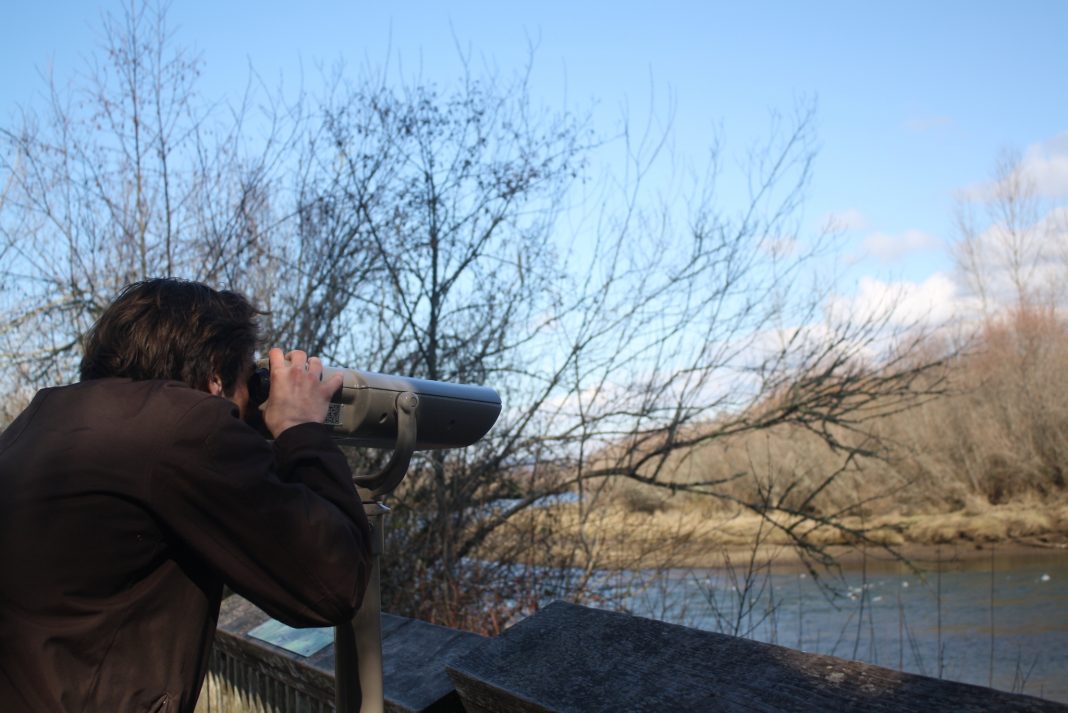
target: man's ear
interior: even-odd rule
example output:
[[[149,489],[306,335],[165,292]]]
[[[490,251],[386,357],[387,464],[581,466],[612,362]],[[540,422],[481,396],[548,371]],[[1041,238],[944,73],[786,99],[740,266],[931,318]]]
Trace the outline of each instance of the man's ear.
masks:
[[[221,380],[217,374],[213,374],[208,385],[208,391],[213,395],[219,396],[223,395],[223,390]]]

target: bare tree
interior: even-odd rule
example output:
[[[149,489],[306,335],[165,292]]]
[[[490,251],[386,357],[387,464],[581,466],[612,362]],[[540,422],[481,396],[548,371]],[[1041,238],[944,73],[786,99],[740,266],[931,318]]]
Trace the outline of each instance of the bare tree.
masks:
[[[418,84],[395,89],[368,80],[332,104],[300,192],[303,211],[347,218],[342,222],[316,221],[315,241],[337,260],[362,249],[360,279],[337,291],[347,304],[330,304],[352,331],[333,346],[338,359],[426,378],[489,383],[501,391],[506,409],[489,438],[462,453],[433,453],[413,465],[392,516],[387,595],[391,608],[437,621],[476,628],[504,623],[507,607],[536,606],[538,590],[583,597],[598,566],[596,533],[561,554],[553,534],[522,516],[560,497],[574,497],[584,514],[596,510],[604,484],[622,479],[712,498],[733,498],[723,485],[744,474],[681,480],[674,475],[684,454],[720,438],[792,426],[816,435],[841,461],[815,483],[768,490],[737,504],[764,515],[799,545],[819,555],[809,535],[827,526],[862,540],[866,532],[841,524],[855,502],[829,512],[812,507],[831,482],[865,458],[878,457],[883,447],[872,427],[878,418],[938,392],[937,359],[925,362],[912,358],[917,335],[888,349],[889,315],[844,316],[819,324],[825,292],[806,284],[823,236],[807,243],[796,234],[796,213],[812,168],[811,109],[776,124],[771,142],[750,155],[749,200],[732,212],[714,202],[719,156],[678,202],[648,200],[645,180],[664,147],[664,133],[623,134],[615,143],[629,161],[626,178],[605,184],[579,234],[564,237],[557,216],[573,195],[592,147],[581,120],[567,114],[535,113],[521,76],[514,82],[467,80],[449,94]],[[528,549],[554,550],[553,569],[517,567],[517,562],[547,561]]]
[[[6,325],[1,335],[13,387],[71,379],[81,333],[122,283],[155,274],[175,274],[243,289],[268,308],[267,339],[320,352],[335,362],[433,379],[486,383],[500,390],[505,406],[498,426],[478,445],[458,452],[434,452],[416,461],[396,500],[389,531],[386,599],[395,612],[490,631],[549,595],[594,598],[601,551],[592,526],[571,543],[536,513],[548,503],[572,497],[584,524],[600,505],[607,484],[622,481],[728,501],[756,513],[802,548],[819,556],[812,532],[831,527],[862,541],[868,533],[843,521],[860,500],[827,506],[829,484],[884,451],[875,423],[939,390],[938,359],[915,358],[916,336],[894,340],[887,316],[824,314],[826,292],[811,270],[827,236],[801,236],[797,216],[813,166],[812,108],[773,123],[770,140],[747,157],[747,195],[736,207],[721,205],[717,188],[727,164],[715,149],[701,173],[664,196],[649,190],[650,173],[659,170],[669,134],[654,125],[605,139],[593,136],[584,117],[533,107],[524,77],[465,77],[452,89],[372,77],[336,83],[314,111],[284,106],[267,116],[263,142],[252,141],[241,107],[223,122],[195,97],[196,61],[172,51],[162,14],[136,3],[107,29],[106,63],[94,69],[82,103],[70,105],[55,83],[45,125],[29,115],[18,130],[3,130],[5,189],[0,219]],[[695,448],[733,436],[793,428],[813,436],[836,457],[827,472],[740,497],[726,486],[748,473],[705,472],[683,480],[677,473]],[[608,149],[620,152],[626,169],[604,181],[590,179],[590,163]]]
[[[267,253],[265,233],[272,221],[269,190],[271,164],[280,135],[270,130],[259,152],[240,153],[246,131],[243,106],[223,118],[194,92],[201,65],[196,58],[174,48],[160,7],[134,2],[120,15],[104,19],[104,44],[73,88],[62,87],[50,76],[48,105],[40,114],[25,112],[19,126],[1,129],[4,200],[0,214],[0,248],[5,258],[0,276],[5,316],[0,342],[9,387],[59,383],[72,378],[79,355],[79,337],[124,284],[151,276],[174,275],[241,287],[250,284],[249,276],[265,269],[255,263]]]
[[[1068,295],[1068,203],[1040,187],[1028,162],[1017,153],[1006,151],[997,160],[989,185],[958,201],[959,236],[955,248],[960,274],[981,302],[982,312],[974,326],[975,351],[958,369],[961,399],[968,406],[946,405],[956,410],[957,432],[946,440],[957,444],[955,462],[967,462],[971,488],[993,503],[1001,503],[1032,489],[1043,496],[1064,489],[1065,449],[1068,437],[1059,378],[1052,375],[1064,366],[1066,326],[1064,309]]]
[[[975,195],[962,195],[957,202],[958,240],[954,247],[959,270],[966,284],[979,300],[983,317],[990,318],[1005,308],[1020,309],[1041,304],[1060,304],[1065,297],[1064,246],[1066,239],[1063,208],[1044,199],[1026,165],[1018,153],[1006,151],[998,158],[990,183],[974,191]]]

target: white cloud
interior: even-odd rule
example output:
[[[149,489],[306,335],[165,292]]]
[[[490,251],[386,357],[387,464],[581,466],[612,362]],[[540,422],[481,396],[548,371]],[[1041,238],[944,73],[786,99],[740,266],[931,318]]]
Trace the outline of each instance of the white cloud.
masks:
[[[1019,157],[1019,169],[1025,182],[1025,188],[1031,192],[1033,196],[1058,199],[1068,197],[1068,130],[1045,141],[1030,145]],[[959,199],[966,202],[982,203],[995,200],[1007,190],[1004,185],[993,179],[967,186],[957,192]],[[1009,151],[1004,154],[1010,161],[1016,154]]]
[[[851,208],[846,210],[827,214],[824,219],[824,224],[830,231],[840,231],[863,230],[869,227],[869,221],[859,209]]]
[[[921,282],[903,281],[886,281],[871,277],[861,278],[853,294],[834,294],[823,304],[824,320],[766,330],[754,335],[745,352],[755,366],[763,355],[782,351],[788,343],[793,345],[793,356],[806,359],[832,345],[835,356],[877,364],[881,358],[894,351],[903,337],[917,333],[936,332],[954,323],[958,317],[973,309],[972,300],[961,295],[951,275],[939,272]]]
[[[875,278],[867,277],[861,279],[855,299],[856,306],[861,314],[878,314],[889,309],[893,310],[890,322],[902,325],[924,323],[941,324],[958,315],[961,306],[956,282],[947,274],[938,272],[919,283],[908,281],[886,282]]]
[[[1068,130],[1044,142],[1030,146],[1024,154],[1022,161],[1023,170],[1033,181],[1038,192],[1043,195],[1053,197],[1068,196]]]
[[[947,322],[958,316],[969,306],[968,301],[960,295],[957,283],[951,276],[941,272],[937,272],[922,282],[904,281],[885,281],[872,277],[861,277],[855,294],[851,296],[837,295],[828,302],[828,311],[833,321],[851,318],[856,321],[873,320],[878,321],[885,317],[887,325],[892,328],[923,325],[936,326]]]
[[[871,255],[884,262],[894,262],[911,253],[938,247],[939,241],[929,234],[919,230],[912,229],[900,234],[875,233],[868,236],[863,243],[864,252]]]

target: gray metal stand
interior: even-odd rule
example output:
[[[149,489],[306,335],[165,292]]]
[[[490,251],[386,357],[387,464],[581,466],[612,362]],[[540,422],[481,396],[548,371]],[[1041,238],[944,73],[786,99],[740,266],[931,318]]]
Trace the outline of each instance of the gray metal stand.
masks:
[[[338,713],[384,713],[384,690],[381,639],[381,592],[380,577],[381,555],[384,543],[383,531],[385,516],[390,509],[376,501],[365,502],[364,507],[372,528],[372,567],[371,574],[361,607],[352,621],[348,624],[335,627],[335,708]]]
[[[409,391],[398,395],[396,402],[398,441],[392,457],[381,473],[353,477],[371,526],[372,568],[367,588],[360,608],[350,623],[335,627],[335,708],[337,713],[384,713],[384,691],[381,634],[381,557],[384,546],[384,516],[390,509],[377,501],[377,497],[394,490],[406,474],[416,441],[416,412],[419,397]]]

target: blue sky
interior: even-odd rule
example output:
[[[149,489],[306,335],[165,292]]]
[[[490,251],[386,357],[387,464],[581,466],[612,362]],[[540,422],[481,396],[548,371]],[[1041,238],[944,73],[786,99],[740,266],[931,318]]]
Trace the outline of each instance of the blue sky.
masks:
[[[446,85],[459,74],[458,46],[471,54],[475,69],[488,64],[507,74],[524,66],[531,43],[536,47],[531,87],[535,102],[581,109],[594,104],[596,122],[605,129],[616,124],[625,105],[633,117],[644,116],[652,105],[663,116],[669,95],[675,100],[675,146],[681,156],[701,156],[717,131],[729,155],[741,157],[751,142],[767,134],[769,111],[790,112],[800,99],[815,98],[819,153],[804,216],[810,230],[837,214],[847,227],[846,257],[864,256],[849,275],[920,283],[953,268],[944,245],[954,237],[954,194],[988,179],[998,152],[1006,148],[1068,156],[1068,47],[1068,3],[1054,0],[1010,2],[658,2],[343,2],[217,1],[174,1],[169,15],[178,43],[197,49],[205,63],[201,89],[208,98],[236,99],[244,87],[250,63],[268,82],[314,85],[320,65],[344,59],[349,66],[390,64],[391,69]],[[79,69],[100,41],[100,13],[120,10],[119,2],[41,2],[9,3],[0,35],[0,118],[7,119],[18,105],[31,106],[41,91],[40,71],[52,66],[61,80]]]

